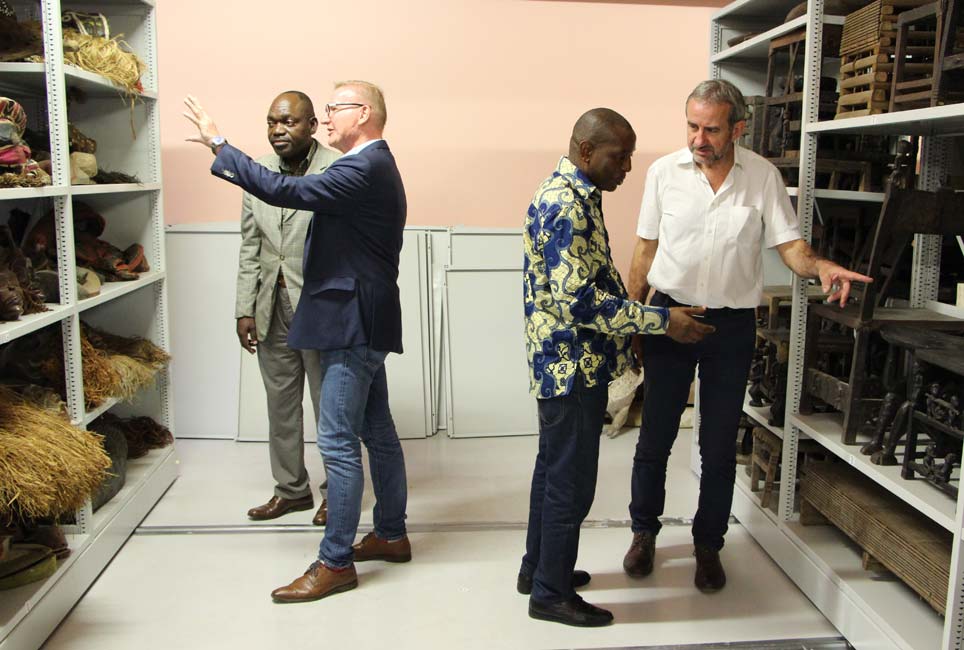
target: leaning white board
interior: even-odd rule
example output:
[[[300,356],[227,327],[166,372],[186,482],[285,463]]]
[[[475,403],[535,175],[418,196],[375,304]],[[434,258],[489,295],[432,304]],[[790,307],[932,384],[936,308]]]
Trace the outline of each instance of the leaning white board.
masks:
[[[446,273],[446,328],[448,343],[448,435],[454,438],[529,435],[538,434],[536,399],[529,394],[528,367],[525,347],[522,269],[498,270],[472,270],[448,269]]]
[[[240,370],[237,351],[239,347],[235,333],[235,287],[240,237],[238,222],[168,226],[166,234],[167,274],[172,356],[171,377],[175,408],[175,430],[179,438],[236,438]]]

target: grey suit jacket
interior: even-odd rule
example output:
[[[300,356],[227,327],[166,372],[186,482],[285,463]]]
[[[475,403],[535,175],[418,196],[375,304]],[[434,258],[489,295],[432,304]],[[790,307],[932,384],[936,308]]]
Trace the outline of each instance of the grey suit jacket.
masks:
[[[303,284],[303,258],[306,235],[312,216],[311,211],[285,209],[272,206],[245,192],[242,201],[241,228],[242,240],[240,250],[237,282],[235,318],[255,317],[258,340],[265,340],[271,319],[279,270],[283,271],[292,308],[296,310]],[[305,175],[322,173],[340,155],[319,145]],[[280,171],[280,158],[273,153],[256,160],[259,164],[272,171]]]

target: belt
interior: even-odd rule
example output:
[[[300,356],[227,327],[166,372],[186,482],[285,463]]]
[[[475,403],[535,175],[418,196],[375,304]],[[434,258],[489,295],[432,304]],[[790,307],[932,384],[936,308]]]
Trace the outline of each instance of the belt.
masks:
[[[277,279],[277,286],[281,287],[286,288],[286,281],[284,276],[283,273],[279,269],[279,273]]]
[[[744,315],[750,313],[755,314],[755,308],[734,308],[725,307],[721,308],[707,308],[705,311],[705,317],[720,317]],[[692,307],[694,306],[677,301],[667,294],[656,291],[651,302],[653,306],[674,307]]]

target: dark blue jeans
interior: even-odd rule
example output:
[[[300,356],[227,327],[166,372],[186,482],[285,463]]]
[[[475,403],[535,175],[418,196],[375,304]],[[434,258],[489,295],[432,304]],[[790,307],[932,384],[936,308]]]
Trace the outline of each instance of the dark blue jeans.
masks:
[[[322,379],[317,443],[322,455],[328,479],[328,518],[317,558],[332,568],[347,567],[353,560],[352,548],[360,518],[364,480],[361,452],[361,442],[367,448],[375,501],[374,512],[374,531],[380,538],[392,540],[402,538],[406,533],[407,486],[404,457],[389,407],[387,381],[384,363],[387,354],[359,344],[353,348],[320,352]]]
[[[642,426],[634,457],[630,511],[633,532],[660,532],[659,517],[664,513],[666,469],[697,366],[699,370],[699,384],[701,477],[699,503],[692,531],[695,544],[722,550],[732,503],[736,466],[736,440],[755,343],[755,318],[753,309],[713,309],[708,311],[703,321],[716,327],[716,331],[697,344],[680,344],[665,336],[646,337],[643,358],[645,382]],[[652,301],[655,305],[674,306],[678,304],[666,295],[657,292]]]
[[[539,426],[539,447],[532,479],[526,549],[520,571],[533,577],[532,599],[546,603],[555,603],[568,600],[574,595],[571,580],[578,552],[580,528],[592,505],[596,484],[600,438],[608,397],[608,385],[586,388],[581,377],[577,377],[571,392],[564,396],[538,400]]]

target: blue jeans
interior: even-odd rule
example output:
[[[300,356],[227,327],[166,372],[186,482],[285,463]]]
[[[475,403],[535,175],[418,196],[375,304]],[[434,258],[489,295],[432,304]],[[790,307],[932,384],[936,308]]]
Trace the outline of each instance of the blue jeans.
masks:
[[[344,568],[352,563],[354,542],[360,517],[364,480],[360,442],[364,443],[368,451],[372,483],[376,501],[374,509],[374,530],[378,537],[392,541],[406,535],[407,484],[403,453],[390,411],[384,362],[387,354],[360,344],[351,348],[320,352],[321,372],[320,412],[317,441],[328,477],[328,517],[318,559],[332,568]]]
[[[567,601],[575,595],[571,582],[578,551],[580,528],[593,502],[597,476],[600,438],[608,397],[608,386],[604,384],[591,388],[586,388],[581,377],[577,377],[569,395],[538,400],[539,424],[539,447],[532,479],[526,549],[520,572],[533,577],[532,599],[546,604]]]
[[[716,332],[695,344],[680,344],[665,336],[647,337],[643,354],[644,384],[643,422],[635,452],[632,476],[630,513],[633,533],[649,532],[657,535],[661,527],[659,518],[664,512],[667,465],[697,366],[699,370],[700,410],[699,445],[701,457],[701,471],[699,503],[692,530],[694,543],[718,550],[722,549],[732,504],[736,466],[736,440],[755,343],[755,317],[753,309],[709,309],[703,321],[716,327]],[[679,304],[658,291],[652,300],[653,305],[674,306]]]

